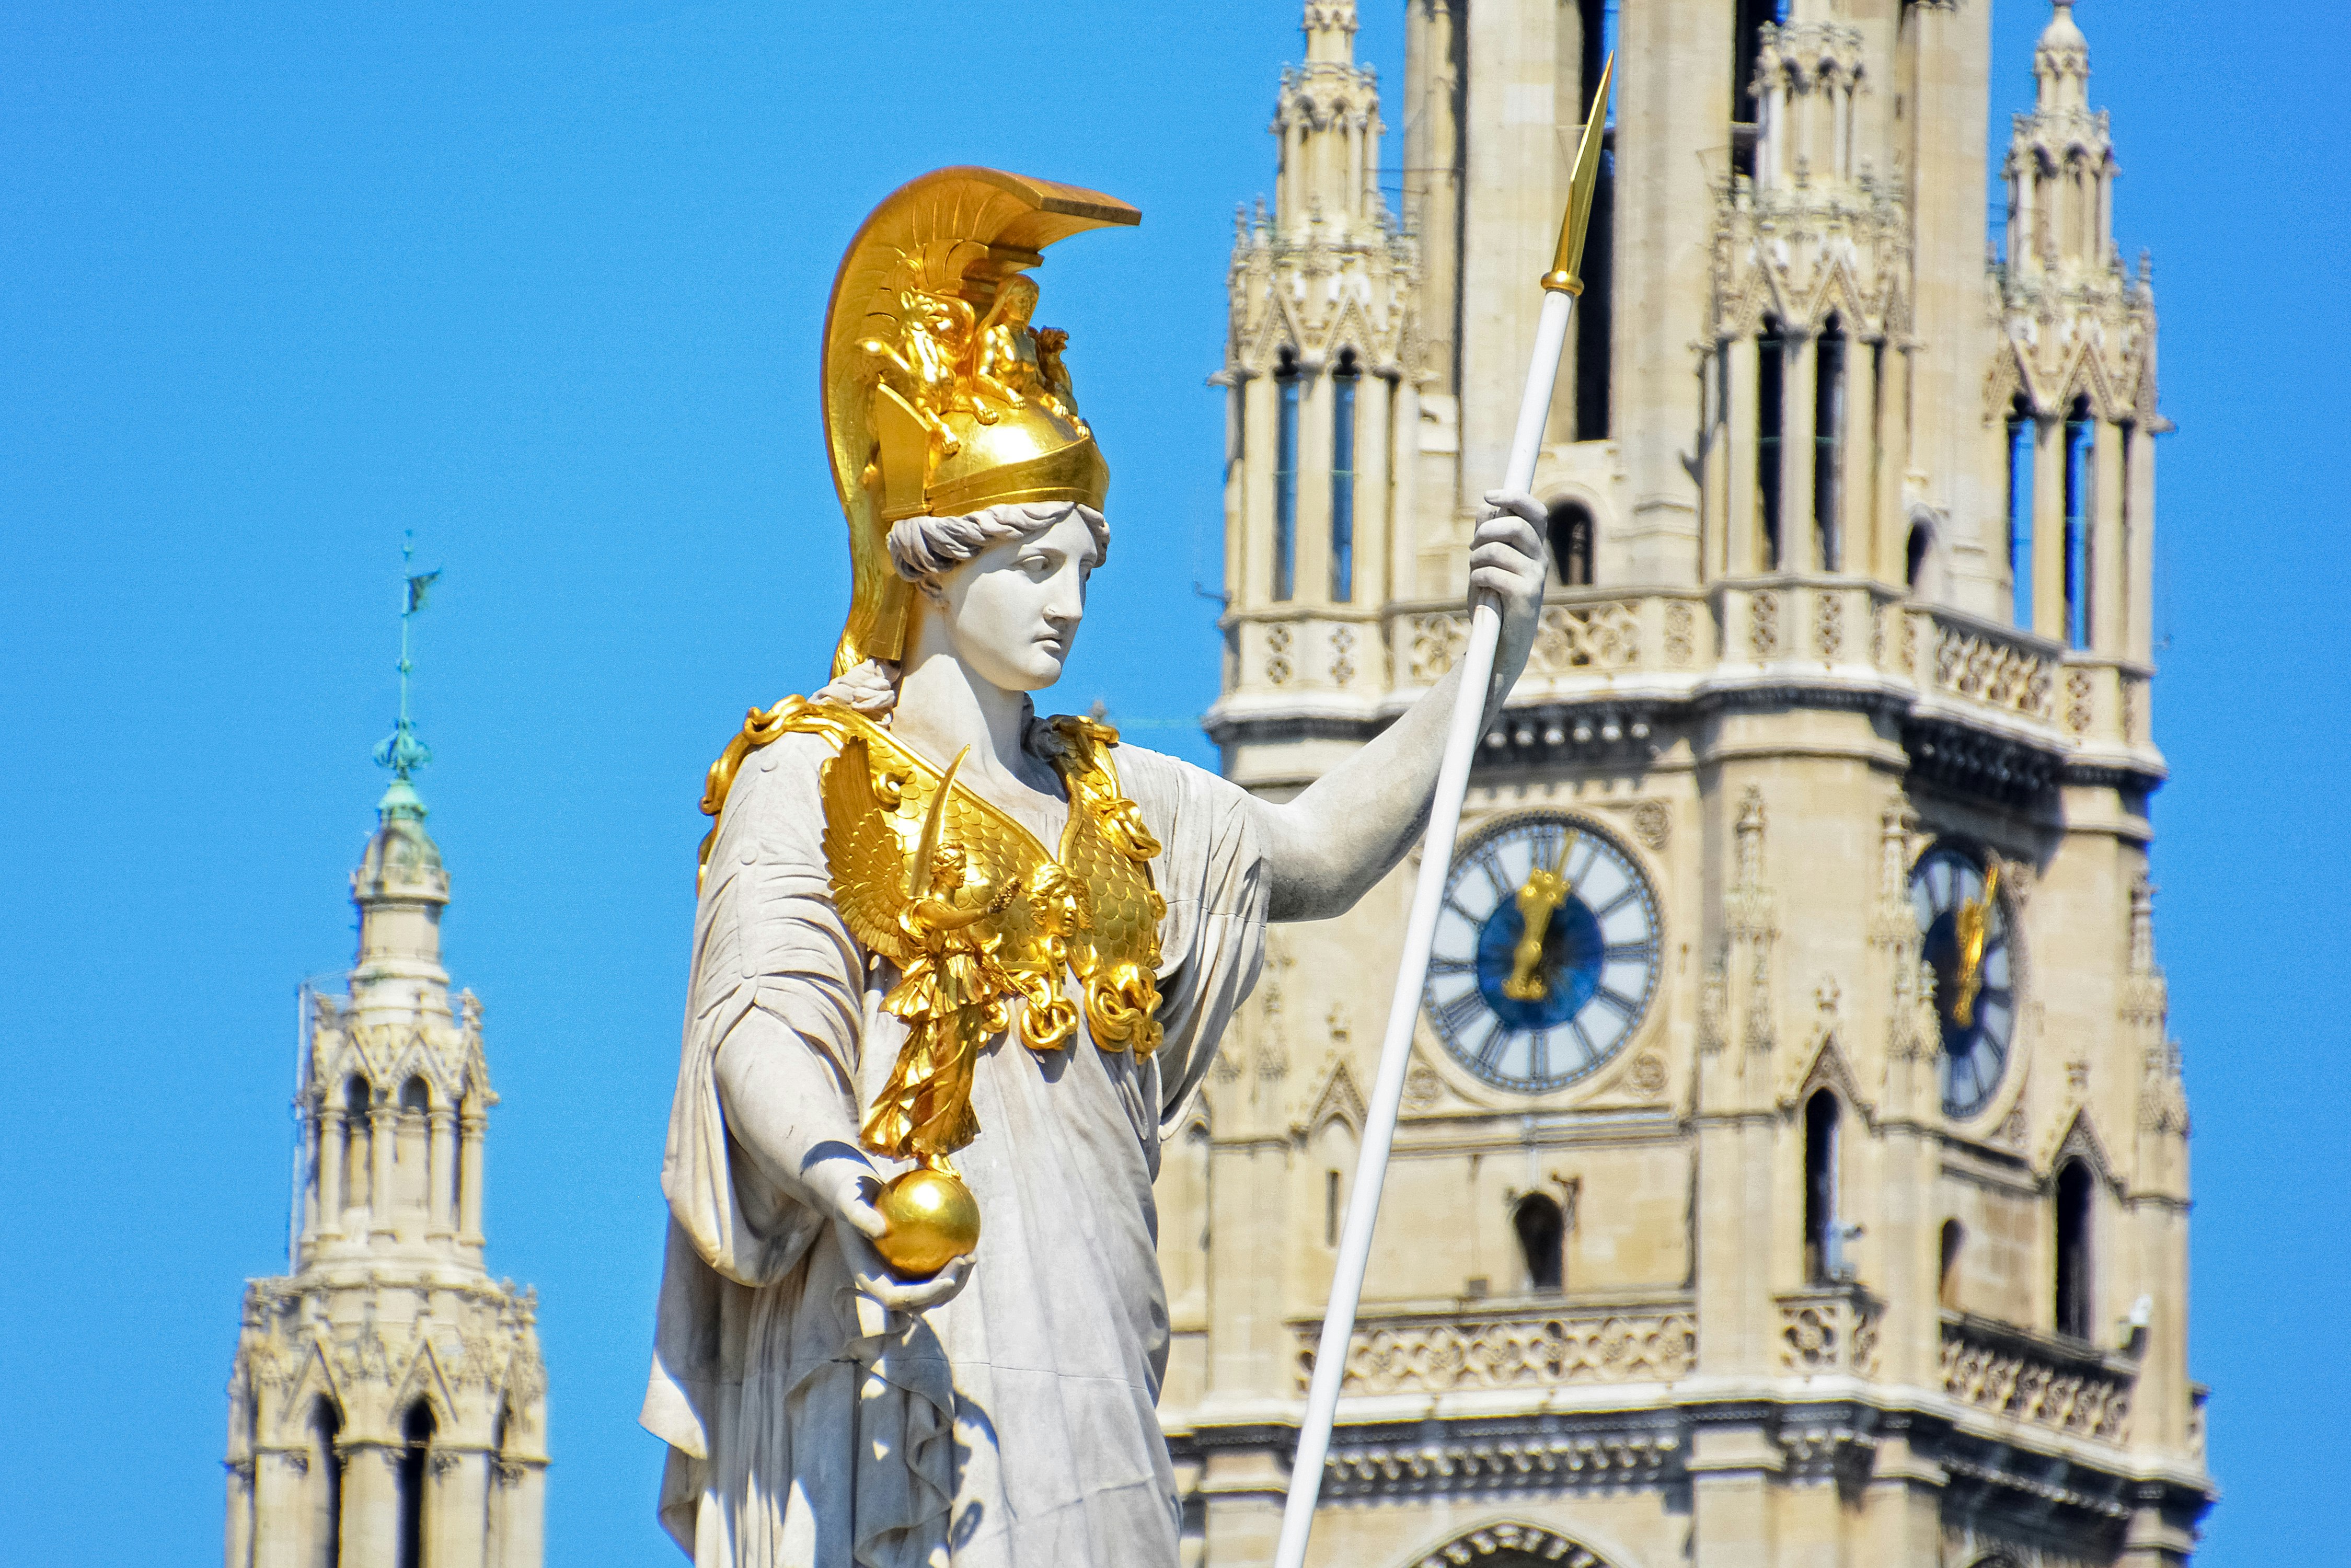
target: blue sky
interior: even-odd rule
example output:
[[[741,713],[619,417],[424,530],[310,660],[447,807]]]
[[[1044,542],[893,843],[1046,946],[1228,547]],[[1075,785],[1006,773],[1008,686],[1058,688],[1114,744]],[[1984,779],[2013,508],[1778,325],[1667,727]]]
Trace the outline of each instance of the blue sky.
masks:
[[[876,196],[924,167],[976,161],[1101,187],[1141,206],[1144,226],[1067,242],[1040,275],[1115,474],[1116,546],[1062,695],[1073,708],[1099,695],[1148,743],[1207,759],[1187,721],[1214,695],[1217,547],[1218,364],[1232,204],[1268,188],[1275,72],[1301,51],[1288,0],[1137,8],[1046,2],[986,15],[880,1],[826,6],[574,3],[12,7],[0,42],[0,1180],[8,1195],[0,1418],[20,1437],[0,1479],[11,1556],[28,1562],[201,1562],[217,1550],[225,1385],[242,1279],[282,1267],[295,982],[349,962],[347,883],[381,784],[366,754],[391,723],[398,536],[449,572],[419,629],[420,726],[440,758],[420,780],[455,879],[450,967],[484,996],[497,1088],[487,1197],[492,1268],[539,1286],[553,1385],[549,1561],[590,1566],[666,1560],[650,1512],[660,1452],[635,1427],[663,1217],[654,1175],[675,1060],[701,770],[745,708],[816,682],[844,599],[839,519],[816,436],[814,340],[839,248]],[[2095,101],[2115,110],[2123,247],[2156,252],[2166,413],[2158,544],[2165,648],[2156,720],[2176,777],[2157,800],[2158,932],[2196,1113],[2195,1372],[2214,1385],[2210,1565],[2321,1563],[2351,1529],[2325,1439],[2350,1397],[2351,1090],[2342,939],[2346,461],[2342,340],[2345,18],[2301,0],[2244,11],[2086,0]],[[2001,5],[1994,120],[2027,102],[2039,5]],[[1367,0],[1363,52],[1400,83],[1402,0]]]

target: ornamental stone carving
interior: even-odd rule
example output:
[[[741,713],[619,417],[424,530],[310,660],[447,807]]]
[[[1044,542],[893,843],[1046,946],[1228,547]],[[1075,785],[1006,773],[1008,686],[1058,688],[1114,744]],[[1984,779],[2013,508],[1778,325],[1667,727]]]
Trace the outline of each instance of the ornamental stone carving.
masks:
[[[2058,1433],[2118,1444],[2128,1440],[2131,1392],[2128,1383],[2100,1369],[2099,1364],[2085,1360],[2068,1364],[2015,1343],[1994,1343],[1993,1337],[1946,1323],[1941,1342],[1940,1374],[1943,1391],[1969,1406]]]
[[[1676,1380],[1687,1375],[1695,1364],[1696,1318],[1686,1310],[1625,1313],[1596,1312],[1377,1322],[1357,1328],[1349,1354],[1343,1394],[1445,1393],[1458,1390]],[[1311,1381],[1319,1322],[1300,1324],[1296,1385],[1301,1393]]]

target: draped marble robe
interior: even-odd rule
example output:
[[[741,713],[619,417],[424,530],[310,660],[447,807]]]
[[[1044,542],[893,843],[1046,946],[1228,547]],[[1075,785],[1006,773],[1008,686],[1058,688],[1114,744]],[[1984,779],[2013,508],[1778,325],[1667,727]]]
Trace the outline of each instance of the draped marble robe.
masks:
[[[1179,1537],[1174,1477],[1155,1410],[1169,1344],[1152,1187],[1162,1139],[1178,1125],[1262,959],[1266,873],[1244,794],[1194,766],[1124,745],[1112,752],[1123,789],[1164,847],[1149,866],[1165,904],[1158,977],[1165,1042],[1150,1060],[1100,1051],[1083,1031],[1047,1056],[1000,1035],[978,1061],[973,1100],[982,1132],[955,1160],[982,1208],[984,1229],[972,1278],[955,1300],[920,1313],[888,1312],[856,1291],[831,1224],[799,1194],[769,1181],[731,1141],[715,1071],[719,1047],[737,1034],[799,1076],[817,1124],[850,1139],[904,1040],[904,1025],[879,1008],[897,972],[862,951],[830,901],[818,768],[832,753],[820,737],[792,733],[747,758],[722,813],[697,913],[690,998],[662,1182],[672,1212],[644,1425],[671,1446],[659,1504],[664,1525],[703,1568],[1175,1568]]]

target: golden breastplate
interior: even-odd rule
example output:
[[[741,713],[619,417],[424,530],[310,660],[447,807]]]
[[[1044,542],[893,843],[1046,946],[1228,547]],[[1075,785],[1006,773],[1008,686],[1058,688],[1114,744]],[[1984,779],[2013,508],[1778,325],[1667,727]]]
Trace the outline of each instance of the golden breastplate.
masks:
[[[948,795],[939,836],[964,857],[960,884],[947,895],[986,910],[956,943],[970,954],[980,988],[1022,998],[1018,1032],[1031,1050],[1057,1050],[1074,1030],[1078,1008],[1065,996],[1063,971],[1075,975],[1090,1035],[1101,1050],[1148,1056],[1160,1043],[1155,980],[1164,904],[1147,865],[1161,849],[1120,787],[1112,755],[1116,731],[1081,717],[1049,719],[1050,760],[1070,799],[1067,822],[1055,852],[1013,819],[959,783]],[[791,698],[751,717],[713,768],[703,808],[715,815],[744,756],[791,731],[823,735],[836,753],[826,768],[827,855],[836,905],[862,944],[905,969],[922,961],[920,919],[909,914],[921,838],[944,772],[858,713],[841,706]],[[863,768],[862,781],[839,775],[843,767]]]

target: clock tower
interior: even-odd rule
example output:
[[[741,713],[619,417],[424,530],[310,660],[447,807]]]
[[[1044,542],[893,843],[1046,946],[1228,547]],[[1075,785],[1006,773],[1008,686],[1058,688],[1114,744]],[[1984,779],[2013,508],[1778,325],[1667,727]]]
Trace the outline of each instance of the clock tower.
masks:
[[[1619,51],[1583,297],[1533,488],[1548,507],[1554,576],[1531,663],[1474,768],[1309,1561],[1316,1565],[2011,1567],[2183,1563],[2213,1493],[2187,1358],[2187,1112],[2153,945],[2147,800],[2165,776],[2150,716],[2157,331],[2149,263],[2125,264],[2113,239],[2118,163],[2070,4],[1998,82],[2034,89],[1996,168],[1984,157],[1994,78],[1985,0],[1407,0],[1402,153],[1384,159],[1380,84],[1353,60],[1354,0],[1312,0],[1276,100],[1274,198],[1239,214],[1229,278],[1223,691],[1207,721],[1232,779],[1275,799],[1301,789],[1426,691],[1458,654],[1475,498],[1499,476],[1571,162],[1604,53]],[[1412,882],[1407,863],[1343,919],[1275,930],[1264,974],[1159,1183],[1174,1348],[1161,1410],[1180,1465],[1189,1564],[1270,1563]],[[1987,193],[2005,187],[2007,217],[1986,235]]]

